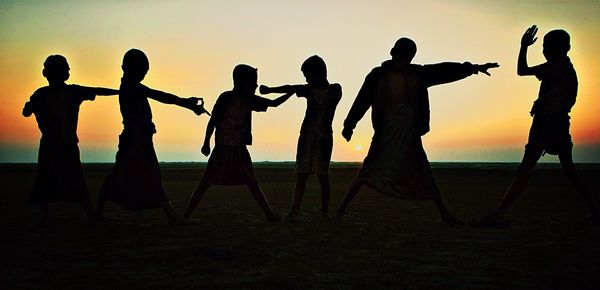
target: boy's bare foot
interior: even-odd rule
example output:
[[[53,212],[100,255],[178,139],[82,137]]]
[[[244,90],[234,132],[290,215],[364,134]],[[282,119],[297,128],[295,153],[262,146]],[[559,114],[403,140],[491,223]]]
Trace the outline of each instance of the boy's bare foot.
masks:
[[[42,227],[48,225],[49,221],[50,220],[46,217],[47,218],[42,218],[37,222],[33,225],[36,227]]]
[[[344,214],[342,213],[337,213],[333,220],[332,221],[333,224],[343,224],[343,218]]]
[[[291,213],[285,218],[285,222],[288,223],[298,223],[300,222],[300,218],[298,214]]]
[[[443,223],[449,224],[460,225],[464,225],[465,223],[461,220],[452,215],[448,214],[443,216],[442,217],[441,219]]]
[[[266,221],[269,223],[277,223],[281,221],[281,218],[280,217],[273,214],[272,215],[268,215],[266,218]]]
[[[181,215],[177,214],[171,214],[173,215],[168,215],[168,221],[169,225],[183,225],[188,223],[190,222]]]
[[[510,227],[510,223],[504,216],[504,215],[496,213],[491,213],[479,218],[474,218],[470,220],[469,221],[469,225],[477,226],[492,227],[502,228],[506,228]]]
[[[587,225],[598,226],[600,226],[600,216],[596,215],[589,215],[584,219],[583,223]]]
[[[327,212],[321,212],[323,222],[325,222],[326,223],[331,221],[331,219],[328,214]]]

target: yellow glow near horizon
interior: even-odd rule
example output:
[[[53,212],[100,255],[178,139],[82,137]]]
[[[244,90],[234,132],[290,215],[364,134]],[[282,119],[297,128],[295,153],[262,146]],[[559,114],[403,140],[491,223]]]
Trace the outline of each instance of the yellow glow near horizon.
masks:
[[[419,48],[414,63],[432,63],[444,61],[499,62],[501,67],[491,71],[492,77],[477,75],[456,83],[435,87],[430,90],[432,119],[432,131],[423,140],[431,160],[519,161],[532,118],[527,113],[537,94],[540,84],[534,77],[518,77],[515,72],[520,36],[529,25],[536,24],[540,27],[540,40],[529,50],[529,64],[542,63],[541,42],[543,34],[554,28],[565,28],[572,37],[571,57],[579,76],[579,96],[572,113],[571,132],[576,146],[587,146],[589,152],[575,151],[576,162],[600,162],[600,128],[600,85],[597,80],[600,70],[600,4],[596,1],[552,1],[539,5],[540,1],[474,1],[462,0],[440,1],[305,1],[292,3],[272,0],[250,1],[221,1],[54,1],[36,2],[0,1],[1,24],[0,33],[0,135],[3,151],[0,162],[35,161],[39,132],[34,119],[20,116],[22,105],[36,88],[47,85],[41,74],[42,63],[49,54],[66,55],[71,67],[70,83],[117,88],[121,77],[120,62],[125,51],[133,47],[143,49],[150,59],[150,70],[143,83],[150,87],[179,95],[205,97],[208,108],[212,108],[218,94],[232,87],[231,72],[236,63],[246,63],[259,68],[259,83],[273,85],[305,82],[299,67],[308,56],[318,54],[327,61],[329,81],[342,84],[343,95],[334,120],[334,161],[359,161],[364,158],[372,133],[369,112],[359,124],[350,143],[340,136],[342,123],[367,73],[389,57],[389,50],[397,38],[405,36],[415,39]],[[154,139],[159,158],[166,161],[188,160],[207,161],[198,151],[204,136],[207,119],[180,108],[151,101],[157,132]],[[253,116],[254,144],[251,149],[253,160],[294,160],[299,127],[305,111],[305,100],[294,98],[281,106]],[[122,126],[117,97],[101,97],[82,106],[78,133],[84,161],[112,161]],[[13,158],[11,154],[21,149],[28,152],[27,158]],[[98,158],[85,152],[105,152]]]

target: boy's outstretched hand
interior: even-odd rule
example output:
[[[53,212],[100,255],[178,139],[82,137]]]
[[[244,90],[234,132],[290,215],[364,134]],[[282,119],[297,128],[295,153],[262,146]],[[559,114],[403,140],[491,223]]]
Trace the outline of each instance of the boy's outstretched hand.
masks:
[[[487,64],[480,65],[476,65],[476,69],[477,71],[485,74],[489,76],[491,76],[489,72],[488,73],[488,69],[492,68],[496,68],[500,66],[499,65],[498,63],[485,63]]]
[[[186,102],[189,102],[189,107],[196,115],[200,115],[204,113],[205,113],[210,116],[211,115],[204,107],[204,103],[203,98],[191,97],[187,99],[186,98]]]
[[[526,47],[531,45],[535,43],[537,39],[536,34],[538,30],[537,26],[535,25],[534,25],[529,28],[526,31],[523,35],[521,41],[521,45]]]
[[[267,86],[263,85],[262,84],[259,88],[260,95],[261,94],[270,94],[271,92],[271,88]]]

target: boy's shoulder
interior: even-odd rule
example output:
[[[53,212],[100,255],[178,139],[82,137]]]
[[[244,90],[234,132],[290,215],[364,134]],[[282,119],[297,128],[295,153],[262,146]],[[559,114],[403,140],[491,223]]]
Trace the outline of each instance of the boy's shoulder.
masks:
[[[38,88],[34,91],[30,98],[33,101],[40,100],[49,96],[50,95],[52,90],[51,90],[50,86],[46,86]]]
[[[332,83],[330,86],[330,92],[333,96],[340,97],[341,97],[342,93],[342,86],[338,83]]]
[[[550,60],[539,65],[534,67],[535,75],[539,80],[549,80],[555,78],[561,78],[566,75],[576,75],[576,73],[573,65],[568,57],[558,59]]]

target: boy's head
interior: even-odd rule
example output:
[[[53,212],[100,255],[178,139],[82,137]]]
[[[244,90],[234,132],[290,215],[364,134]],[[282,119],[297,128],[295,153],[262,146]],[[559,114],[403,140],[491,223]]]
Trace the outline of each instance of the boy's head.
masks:
[[[313,55],[304,61],[301,67],[301,71],[302,71],[305,77],[308,84],[313,84],[313,83],[325,81],[327,77],[327,72],[326,65],[323,59],[317,55]]]
[[[129,78],[138,82],[142,81],[149,69],[149,62],[147,57],[141,50],[137,49],[129,49],[124,56],[122,64],[122,69],[125,76]]]
[[[239,64],[234,68],[233,72],[233,76],[234,88],[243,92],[251,94],[254,94],[258,86],[257,81],[258,76],[257,73],[257,69],[248,65],[244,64]]]
[[[417,49],[416,43],[412,40],[408,38],[399,38],[396,42],[393,48],[391,49],[390,54],[392,58],[404,60],[411,62],[415,55],[416,55]]]
[[[560,29],[549,31],[544,37],[543,46],[543,54],[547,60],[558,58],[566,56],[570,48],[570,38],[569,34],[565,31]]]
[[[59,82],[64,83],[70,76],[69,72],[70,68],[65,57],[60,55],[51,55],[47,57],[44,63],[44,67],[42,71],[43,76],[50,82],[54,83],[55,82]]]

